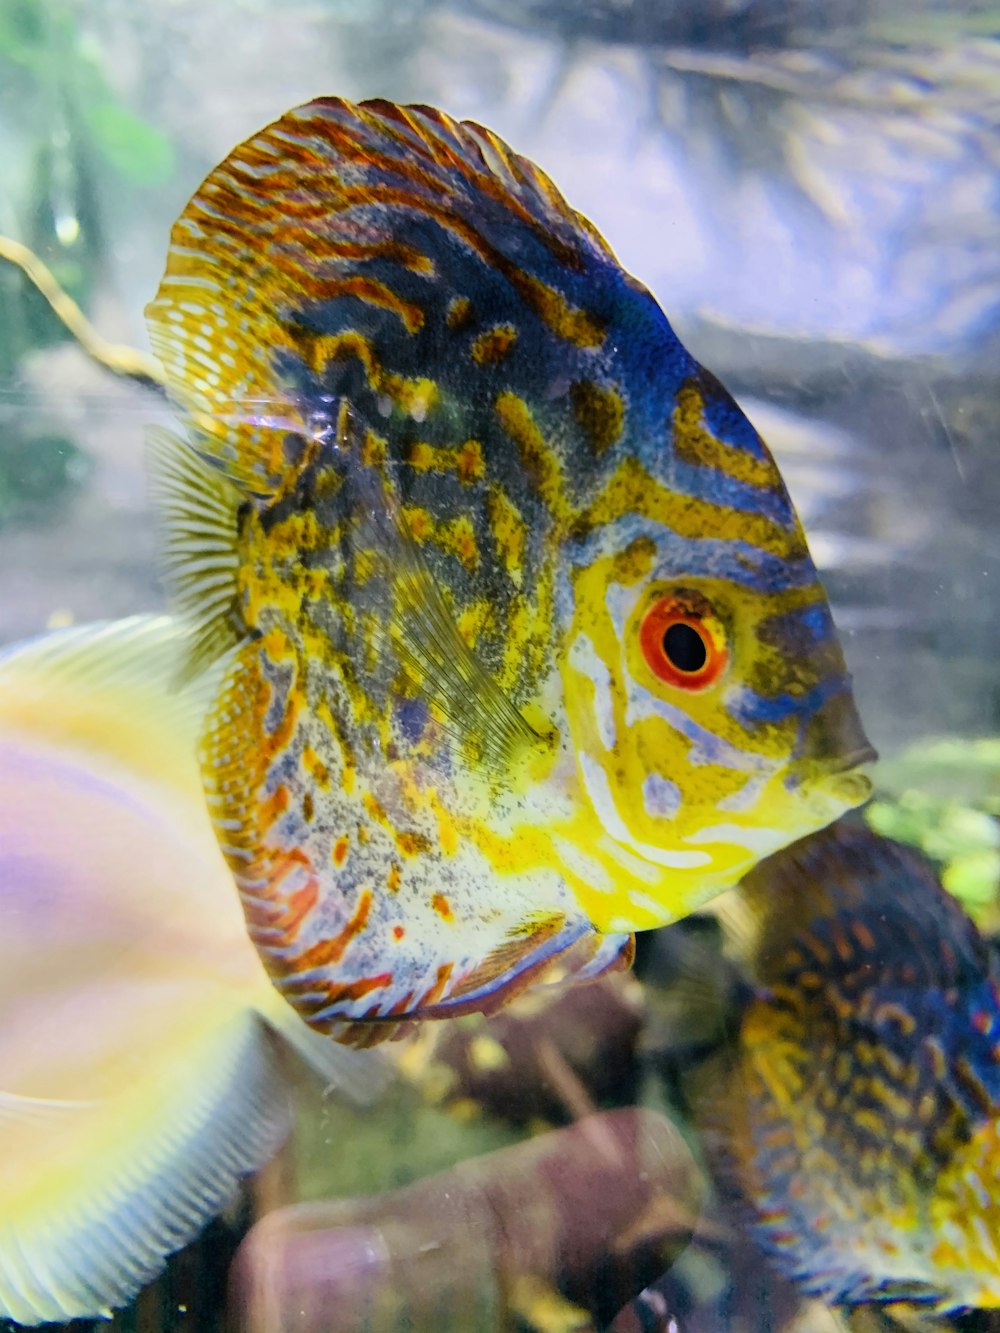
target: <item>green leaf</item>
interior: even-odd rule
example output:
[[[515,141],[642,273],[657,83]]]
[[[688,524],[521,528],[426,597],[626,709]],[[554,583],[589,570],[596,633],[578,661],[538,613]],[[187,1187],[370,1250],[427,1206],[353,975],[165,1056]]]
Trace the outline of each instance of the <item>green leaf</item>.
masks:
[[[977,850],[961,856],[952,861],[945,870],[942,877],[943,886],[966,906],[975,916],[978,910],[989,907],[995,899],[1000,878],[1000,854],[994,850]]]

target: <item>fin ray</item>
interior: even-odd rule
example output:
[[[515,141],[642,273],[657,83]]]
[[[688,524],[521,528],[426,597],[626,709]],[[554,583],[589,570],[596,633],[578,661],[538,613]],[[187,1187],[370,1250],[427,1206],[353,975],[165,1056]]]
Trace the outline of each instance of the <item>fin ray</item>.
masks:
[[[243,491],[271,496],[283,489],[285,435],[315,439],[312,417],[324,396],[313,381],[303,394],[301,348],[314,334],[312,308],[323,302],[358,303],[388,332],[404,328],[410,335],[426,328],[423,283],[458,265],[458,291],[469,295],[491,271],[498,287],[489,303],[500,321],[515,311],[563,338],[567,347],[588,348],[601,344],[603,319],[578,308],[582,274],[619,273],[614,256],[595,228],[569,205],[543,171],[518,156],[489,131],[425,106],[404,107],[378,100],[355,105],[338,98],[323,98],[293,110],[239,147],[202,185],[172,231],[167,271],[158,295],[146,310],[152,344],[169,386],[216,463]],[[252,315],[242,294],[233,292],[225,271],[235,265],[244,277],[244,290],[254,292]],[[296,309],[265,294],[290,282],[298,289]],[[295,200],[305,187],[317,206],[304,212]],[[377,344],[370,344],[371,375],[378,380]]]
[[[171,773],[188,787],[193,770],[191,756],[216,684],[212,672],[188,688],[178,688],[178,677],[190,647],[190,629],[180,621],[165,615],[139,615],[116,621],[94,622],[47,633],[0,651],[0,725],[18,727],[59,742],[82,745],[91,755],[105,753],[164,778]],[[137,742],[140,731],[147,737],[144,745]]]
[[[265,1163],[287,1130],[287,1110],[274,1055],[257,1019],[245,1014],[236,1019],[240,1030],[213,1031],[192,1063],[192,1075],[181,1088],[166,1089],[158,1123],[150,1131],[140,1152],[130,1139],[123,1150],[100,1152],[100,1185],[94,1178],[96,1115],[106,1119],[122,1108],[109,1105],[86,1116],[78,1148],[90,1160],[65,1171],[65,1198],[61,1207],[52,1200],[4,1206],[0,1226],[0,1315],[26,1325],[84,1317],[100,1317],[128,1301],[163,1268],[167,1256],[187,1242],[231,1197],[241,1176]],[[61,1138],[57,1150],[64,1151],[68,1140]]]
[[[351,442],[343,481],[351,511],[361,516],[357,534],[358,548],[373,557],[386,587],[379,641],[396,659],[423,696],[433,705],[456,741],[502,772],[518,750],[542,740],[462,637],[437,580],[410,531],[398,500],[398,486],[388,483],[361,461],[356,443],[360,427],[355,421],[344,434],[344,443]]]
[[[235,610],[237,569],[237,512],[242,499],[236,490],[218,470],[202,460],[196,448],[172,432],[158,428],[148,433],[147,454],[151,485],[154,490],[161,531],[160,550],[161,568],[176,612],[194,627],[182,680],[190,680],[239,642],[238,617]]]

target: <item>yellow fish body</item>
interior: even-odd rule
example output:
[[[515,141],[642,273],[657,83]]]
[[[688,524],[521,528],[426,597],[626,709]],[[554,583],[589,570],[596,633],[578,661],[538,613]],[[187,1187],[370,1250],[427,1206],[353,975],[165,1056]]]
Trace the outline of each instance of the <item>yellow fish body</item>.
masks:
[[[0,656],[0,1318],[30,1324],[100,1315],[125,1302],[230,1199],[240,1175],[264,1163],[287,1131],[287,1101],[268,1028],[279,1030],[328,1074],[362,1087],[364,1058],[315,1036],[273,989],[252,947],[205,809],[195,758],[197,698],[170,696],[169,687],[185,649],[185,635],[166,618],[139,618],[116,625],[66,631]],[[355,1058],[350,1067],[328,1059],[331,1050]]]
[[[558,958],[564,971],[588,975],[629,957],[631,931],[670,921],[736,881],[760,856],[829,821],[868,794],[857,766],[872,756],[857,719],[842,655],[801,527],[768,451],[726,391],[683,350],[658,306],[542,173],[488,131],[427,108],[325,99],[295,110],[238,148],[209,176],[174,227],[165,277],[147,312],[154,349],[191,430],[191,443],[160,436],[153,451],[165,518],[165,559],[177,601],[201,626],[191,669],[232,647],[228,673],[203,739],[203,774],[220,837],[238,882],[250,931],[276,983],[314,1025],[345,1040],[372,1041],[406,1017],[496,1006]]]

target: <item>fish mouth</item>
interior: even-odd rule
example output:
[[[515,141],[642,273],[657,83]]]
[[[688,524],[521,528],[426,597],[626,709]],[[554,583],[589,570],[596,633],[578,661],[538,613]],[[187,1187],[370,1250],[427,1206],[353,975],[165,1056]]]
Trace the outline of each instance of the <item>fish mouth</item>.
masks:
[[[869,799],[873,790],[872,779],[863,769],[877,759],[877,752],[870,743],[866,742],[845,754],[821,760],[805,760],[800,769],[800,787],[804,794],[833,802],[845,809],[860,806]]]
[[[842,811],[862,804],[872,795],[872,780],[863,770],[879,757],[865,732],[850,690],[843,689],[830,696],[811,720],[805,733],[803,749],[796,766],[801,789],[824,804],[831,803]]]
[[[858,769],[850,771],[831,774],[820,780],[818,784],[826,796],[833,799],[847,808],[853,808],[863,804],[872,796],[873,786],[871,778],[864,772]]]
[[[832,777],[846,773],[877,761],[878,753],[872,745],[866,741],[844,756],[824,762],[823,767],[824,774]]]
[[[849,688],[841,688],[828,697],[806,726],[799,761],[802,773],[816,778],[835,779],[847,775],[876,760],[877,754],[865,731]]]

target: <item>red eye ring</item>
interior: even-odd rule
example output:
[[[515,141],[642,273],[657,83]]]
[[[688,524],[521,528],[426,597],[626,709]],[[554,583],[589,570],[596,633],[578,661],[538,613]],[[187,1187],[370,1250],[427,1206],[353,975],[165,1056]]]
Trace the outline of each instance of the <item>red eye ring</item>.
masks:
[[[669,596],[660,599],[651,606],[644,616],[640,630],[640,643],[646,662],[655,675],[666,683],[688,691],[703,690],[717,681],[728,663],[728,651],[718,623],[702,598]]]

